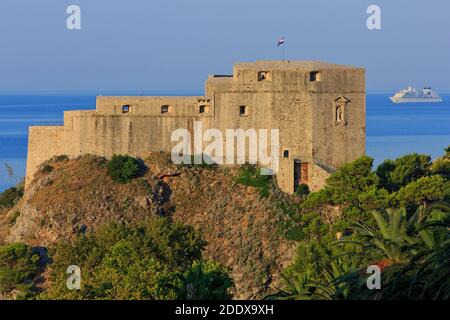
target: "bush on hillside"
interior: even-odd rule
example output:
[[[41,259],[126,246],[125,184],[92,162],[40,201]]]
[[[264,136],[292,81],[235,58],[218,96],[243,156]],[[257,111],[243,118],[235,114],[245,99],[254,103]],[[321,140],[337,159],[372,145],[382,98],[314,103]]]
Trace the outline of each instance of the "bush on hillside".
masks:
[[[107,166],[109,175],[114,181],[118,183],[125,184],[131,181],[132,179],[137,177],[139,172],[139,165],[138,160],[134,158],[126,155],[114,155],[110,161],[109,161]]]
[[[228,289],[234,286],[234,282],[230,277],[227,269],[212,261],[195,261],[189,270],[184,274],[180,288],[177,292],[177,298],[183,300],[230,300],[232,297]]]
[[[40,168],[39,172],[40,171],[42,173],[51,173],[49,172],[53,171],[54,168],[51,166],[47,164],[43,164]]]
[[[235,179],[235,183],[236,182],[243,185],[254,187],[259,191],[261,197],[265,198],[269,196],[270,190],[272,186],[272,176],[265,175],[261,175],[259,168],[256,166],[247,164],[240,167],[237,175]]]
[[[144,300],[186,299],[199,296],[218,297],[226,297],[231,283],[225,270],[215,265],[211,267],[207,264],[198,273],[196,261],[202,265],[202,252],[206,243],[199,233],[189,226],[173,222],[166,218],[155,218],[133,226],[128,226],[117,224],[111,224],[103,226],[93,233],[79,236],[73,240],[59,243],[53,253],[50,277],[50,289],[40,298],[49,299],[112,299],[127,300],[131,299]],[[66,269],[68,265],[78,265],[82,271],[81,290],[75,290],[71,291],[66,288]]]
[[[39,270],[39,266],[40,258],[38,254],[34,253],[30,246],[21,243],[17,243],[0,247],[0,293],[3,295],[11,293],[13,290],[17,290],[18,294],[17,298],[29,298],[36,294],[36,289],[33,284],[33,280],[36,276]]]
[[[302,196],[307,196],[310,192],[309,186],[306,184],[300,184],[295,192],[297,195]]]
[[[9,208],[13,207],[20,199],[23,196],[24,192],[23,185],[18,185],[18,186],[10,188],[6,190],[2,193],[0,193],[0,209]]]

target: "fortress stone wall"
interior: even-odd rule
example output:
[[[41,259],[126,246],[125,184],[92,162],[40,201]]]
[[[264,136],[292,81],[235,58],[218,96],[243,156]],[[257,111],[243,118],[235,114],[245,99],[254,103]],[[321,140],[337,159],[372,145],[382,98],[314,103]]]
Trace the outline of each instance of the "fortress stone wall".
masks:
[[[27,165],[26,186],[31,182],[35,173],[43,162],[58,154],[74,157],[84,154],[91,154],[109,157],[115,154],[128,154],[144,158],[149,152],[160,151],[171,152],[176,142],[171,142],[172,131],[183,127],[193,133],[194,121],[201,121],[203,129],[216,128],[224,132],[228,129],[280,129],[280,169],[277,175],[277,181],[282,190],[291,193],[301,183],[307,183],[313,191],[321,188],[329,174],[338,167],[365,154],[365,69],[312,61],[259,61],[254,63],[235,63],[233,74],[228,76],[210,76],[206,82],[204,97],[98,97],[96,111],[70,111],[64,113],[64,126],[42,127],[30,127]]]

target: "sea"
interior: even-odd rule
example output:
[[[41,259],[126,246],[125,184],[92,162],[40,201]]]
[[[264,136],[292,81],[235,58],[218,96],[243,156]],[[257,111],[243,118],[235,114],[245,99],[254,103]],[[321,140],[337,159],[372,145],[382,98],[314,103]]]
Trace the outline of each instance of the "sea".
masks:
[[[443,150],[450,145],[450,93],[442,95],[444,102],[427,104],[416,103],[408,104],[393,104],[389,99],[390,93],[373,92],[367,94],[367,133],[366,154],[374,158],[374,164],[378,166],[384,159],[394,159],[408,153],[416,152],[430,155],[435,158],[443,154]],[[133,92],[108,92],[107,94],[96,92],[83,93],[42,93],[38,94],[24,93],[0,94],[0,192],[20,182],[25,175],[28,137],[28,127],[36,125],[63,125],[63,112],[70,110],[95,110],[96,95],[140,95]],[[161,92],[141,93],[147,95],[202,95],[198,92],[188,93]]]

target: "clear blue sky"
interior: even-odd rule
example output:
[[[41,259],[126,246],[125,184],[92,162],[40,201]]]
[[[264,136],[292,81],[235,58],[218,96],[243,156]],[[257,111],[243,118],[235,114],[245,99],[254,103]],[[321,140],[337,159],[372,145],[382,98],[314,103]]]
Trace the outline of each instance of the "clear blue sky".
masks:
[[[438,89],[450,90],[450,1],[442,0],[219,0],[0,0],[0,91],[131,90],[149,90],[202,91],[204,80],[212,73],[231,73],[233,62],[280,58],[280,52],[274,44],[281,35],[286,35],[286,57],[290,59],[313,59],[367,67],[367,86],[369,90],[394,90],[410,84],[418,86],[430,85]],[[79,4],[82,10],[82,31],[70,31],[66,29],[66,7],[71,4]],[[378,4],[382,10],[382,30],[370,31],[366,28],[366,10],[369,4]]]

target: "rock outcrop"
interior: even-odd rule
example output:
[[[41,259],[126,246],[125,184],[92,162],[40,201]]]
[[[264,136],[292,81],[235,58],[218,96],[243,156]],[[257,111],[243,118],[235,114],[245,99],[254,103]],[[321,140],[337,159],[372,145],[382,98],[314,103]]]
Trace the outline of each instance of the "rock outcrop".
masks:
[[[7,242],[24,242],[34,246],[48,247],[63,239],[67,239],[77,234],[93,230],[99,225],[112,221],[128,223],[160,215],[169,216],[176,221],[191,225],[202,232],[208,243],[204,253],[204,257],[215,260],[232,269],[232,275],[236,283],[235,298],[257,299],[274,291],[279,285],[279,273],[291,259],[295,243],[285,240],[280,231],[283,216],[270,198],[262,198],[256,189],[235,183],[236,169],[223,167],[174,166],[167,155],[162,153],[154,153],[143,161],[144,172],[137,178],[127,184],[115,184],[107,174],[106,159],[99,157],[86,155],[73,160],[54,160],[47,163],[46,169],[38,172],[22,200],[5,215],[18,215],[13,226],[0,229],[0,237]]]

